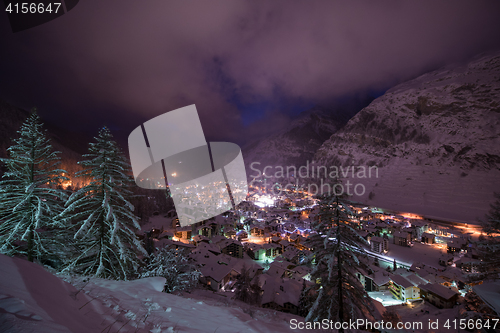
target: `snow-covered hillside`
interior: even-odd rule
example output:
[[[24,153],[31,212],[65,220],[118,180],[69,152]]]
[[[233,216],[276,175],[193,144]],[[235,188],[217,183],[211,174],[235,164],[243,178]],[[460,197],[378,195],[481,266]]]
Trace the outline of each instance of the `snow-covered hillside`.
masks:
[[[361,196],[354,196],[353,200],[387,208],[470,222],[483,217],[488,210],[494,191],[500,191],[500,53],[477,57],[467,64],[458,65],[428,73],[391,89],[353,117],[344,128],[334,134],[320,147],[315,155],[315,160],[324,165],[363,166],[377,165],[379,178],[363,179],[351,179],[351,183],[363,183],[367,191]]]
[[[77,288],[45,270],[42,266],[21,259],[8,257],[0,254],[0,333],[60,333],[139,332],[166,333],[181,332],[198,333],[275,332],[292,332],[289,322],[291,318],[301,318],[293,315],[252,307],[206,291],[198,291],[187,298],[161,292],[165,279],[159,277],[128,281],[115,281],[100,279],[92,279],[85,281],[81,278],[64,277],[74,284]]]
[[[323,142],[344,125],[348,120],[347,116],[337,112],[330,112],[317,108],[301,113],[286,129],[271,136],[253,143],[243,149],[243,155],[247,169],[247,175],[250,176],[256,172],[249,169],[250,164],[254,162],[258,162],[262,164],[255,164],[255,168],[261,170],[268,165],[273,166],[277,165],[286,166],[299,166],[305,164],[307,160],[311,161],[314,155]]]

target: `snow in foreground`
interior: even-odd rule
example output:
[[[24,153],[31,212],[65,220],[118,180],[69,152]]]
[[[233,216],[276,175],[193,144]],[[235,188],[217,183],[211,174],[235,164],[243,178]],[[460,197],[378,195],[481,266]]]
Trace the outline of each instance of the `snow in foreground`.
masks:
[[[192,295],[193,299],[162,293],[164,278],[149,278],[132,281],[114,281],[95,279],[85,282],[80,279],[73,279],[74,283],[79,289],[50,273],[40,266],[21,259],[0,255],[0,332],[49,332],[53,333],[66,332],[80,333],[103,332],[179,332],[202,333],[273,332],[291,332],[289,322],[292,317],[301,321],[300,317],[258,308],[252,308],[242,303],[224,302],[209,297],[210,292],[202,292]]]

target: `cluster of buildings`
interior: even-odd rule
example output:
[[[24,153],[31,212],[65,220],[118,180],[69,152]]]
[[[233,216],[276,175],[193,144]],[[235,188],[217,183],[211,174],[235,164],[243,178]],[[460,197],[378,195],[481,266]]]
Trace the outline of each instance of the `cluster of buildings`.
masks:
[[[357,274],[358,279],[368,292],[375,291],[389,291],[395,299],[405,302],[412,302],[420,300],[425,300],[439,308],[452,308],[456,303],[460,294],[459,288],[464,288],[466,284],[460,271],[449,271],[441,270],[419,263],[414,263],[409,269],[403,268],[397,268],[395,271],[382,269],[371,262],[367,264],[365,269],[361,269]]]
[[[270,200],[257,196],[251,196],[249,201],[242,202],[237,209],[182,228],[175,217],[175,211],[169,212],[165,217],[169,222],[166,227],[156,228],[149,226],[146,240],[152,249],[168,245],[185,249],[202,274],[201,283],[214,292],[233,291],[238,275],[247,274],[259,296],[261,307],[298,314],[301,291],[307,286],[315,284],[310,279],[311,266],[309,262],[311,251],[306,241],[311,232],[309,228],[311,221],[318,217],[319,207],[313,203],[300,207],[297,203],[306,199],[300,197],[294,200]],[[374,254],[384,254],[398,247],[411,247],[417,242],[431,245],[440,242],[448,247],[448,254],[441,257],[435,267],[415,262],[409,267],[400,267],[395,270],[381,268],[375,256],[365,258],[364,266],[357,274],[360,284],[368,291],[386,291],[402,302],[424,300],[440,308],[454,307],[462,289],[472,285],[466,278],[466,269],[479,260],[469,237],[461,237],[447,228],[434,225],[430,222],[416,216],[404,216],[352,205],[351,209],[354,213],[353,220],[357,225],[357,233],[367,240],[369,250]],[[267,200],[267,205],[261,204]]]
[[[145,237],[146,248],[152,251],[156,248],[171,246],[182,249],[197,266],[202,274],[201,283],[214,292],[233,291],[239,274],[248,274],[252,284],[258,292],[261,307],[297,314],[299,310],[299,298],[304,287],[315,284],[307,279],[311,269],[302,265],[312,252],[304,243],[309,233],[307,229],[298,228],[308,223],[309,210],[292,210],[273,207],[268,209],[261,208],[250,202],[243,202],[239,211],[233,211],[184,227],[179,226],[174,211],[167,213],[158,225],[164,223],[162,227],[154,225],[154,219],[142,230],[149,230]]]

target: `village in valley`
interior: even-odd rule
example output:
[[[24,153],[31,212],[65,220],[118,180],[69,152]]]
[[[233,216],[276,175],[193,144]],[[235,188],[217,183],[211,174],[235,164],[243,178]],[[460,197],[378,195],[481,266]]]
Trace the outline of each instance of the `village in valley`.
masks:
[[[308,244],[308,239],[314,232],[310,226],[318,219],[320,207],[317,198],[306,191],[292,190],[279,196],[259,187],[251,187],[247,199],[228,212],[191,225],[181,226],[174,209],[163,215],[157,212],[142,229],[145,248],[151,253],[165,247],[175,248],[188,256],[201,272],[200,285],[217,296],[233,297],[238,279],[243,275],[247,275],[253,286],[257,286],[258,301],[254,305],[279,311],[304,316],[301,297],[303,291],[315,284],[310,274],[314,265],[313,253]],[[430,219],[416,214],[391,211],[349,202],[348,207],[357,232],[366,242],[356,276],[374,304],[374,317],[381,320],[393,307],[400,313],[411,315],[435,313],[439,309],[454,311],[483,311],[494,313],[499,311],[498,304],[488,296],[488,290],[498,286],[498,282],[487,282],[498,277],[499,268],[484,268],[478,250],[479,240],[485,237],[479,225],[467,225],[455,222]]]

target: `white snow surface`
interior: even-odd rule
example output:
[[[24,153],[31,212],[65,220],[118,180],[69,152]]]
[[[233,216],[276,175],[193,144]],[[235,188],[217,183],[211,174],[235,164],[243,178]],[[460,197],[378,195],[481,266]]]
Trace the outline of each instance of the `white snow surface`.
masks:
[[[129,281],[116,281],[100,279],[91,279],[87,281],[81,277],[63,277],[75,285],[65,282],[61,277],[54,275],[41,266],[22,259],[0,255],[0,332],[5,333],[29,332],[52,333],[66,332],[79,333],[106,332],[152,332],[156,333],[169,332],[209,333],[266,332],[294,332],[290,328],[290,319],[295,318],[301,322],[301,317],[265,309],[256,308],[207,291],[199,290],[184,297],[161,292],[164,282],[163,278],[151,278]]]

